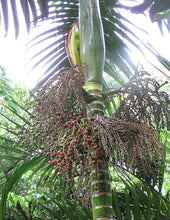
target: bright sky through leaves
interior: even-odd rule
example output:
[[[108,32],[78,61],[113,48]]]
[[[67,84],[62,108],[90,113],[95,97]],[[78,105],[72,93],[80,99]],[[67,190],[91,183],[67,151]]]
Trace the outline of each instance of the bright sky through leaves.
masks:
[[[34,85],[41,74],[41,68],[37,68],[28,75],[28,73],[30,70],[30,66],[24,64],[28,63],[30,56],[35,54],[35,50],[34,52],[32,48],[32,52],[26,53],[26,49],[25,46],[31,38],[32,34],[29,36],[26,31],[24,22],[23,27],[20,31],[19,37],[16,41],[12,30],[10,29],[7,38],[4,37],[5,33],[3,27],[0,27],[0,65],[6,69],[7,75],[9,78],[15,82],[23,82],[29,89]],[[169,35],[165,29],[164,33],[164,37],[162,37],[158,27],[156,23],[152,24],[149,18],[143,15],[127,14],[132,22],[143,29],[149,33],[146,39],[146,35],[140,35],[140,39],[144,39],[151,43],[154,48],[163,56],[170,60],[170,40]],[[134,60],[137,65],[139,61],[145,64],[145,60],[140,53],[135,50]],[[152,62],[157,62],[148,52],[144,52],[148,60]]]

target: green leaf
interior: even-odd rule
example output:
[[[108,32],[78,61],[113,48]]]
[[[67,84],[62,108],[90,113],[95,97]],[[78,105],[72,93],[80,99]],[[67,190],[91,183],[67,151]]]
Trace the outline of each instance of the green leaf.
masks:
[[[6,105],[3,104],[4,108],[5,107],[11,112],[15,115],[19,117],[22,121],[24,121],[26,124],[31,125],[31,124],[26,118],[21,116],[21,112],[20,114],[18,113],[16,113],[18,112],[11,109],[11,108]],[[14,101],[15,107],[14,109],[16,109],[16,106],[19,106],[15,104],[17,103],[15,102]]]
[[[0,115],[1,115],[9,121],[14,124],[19,128],[23,128],[24,130],[24,127],[23,127],[15,121],[11,119],[1,112],[0,111]]]
[[[9,142],[11,145],[11,143],[15,143],[15,141],[11,139],[1,136],[0,135],[0,140],[4,140],[5,142]]]
[[[69,209],[65,206],[58,202],[53,200],[58,206],[60,208],[62,209],[60,210],[64,210],[63,211],[67,216],[69,219],[70,220],[75,220],[76,218],[76,217],[70,209]]]
[[[132,218],[130,210],[130,200],[129,195],[127,191],[127,189],[125,189],[125,204],[126,218],[127,220],[131,220]]]
[[[0,220],[3,220],[4,218],[5,211],[7,198],[8,198],[8,194],[19,181],[24,173],[25,173],[33,168],[42,161],[43,158],[44,160],[44,156],[40,155],[41,156],[35,156],[31,158],[29,158],[17,165],[15,165],[14,169],[11,173],[7,179],[6,184],[5,182],[4,186],[2,190],[2,193],[0,207]]]
[[[16,5],[16,1],[14,0],[10,0],[11,4],[12,11],[14,24],[15,32],[15,37],[17,38],[18,37],[19,29],[19,25],[18,14]]]
[[[85,220],[88,218],[84,215],[84,213],[78,209],[77,205],[74,204],[67,199],[66,202],[67,200],[67,202],[77,215],[78,217],[78,219]]]
[[[122,217],[119,205],[119,203],[116,193],[115,194],[114,189],[112,193],[113,203],[113,209],[115,210],[116,216],[119,220],[122,220]]]
[[[3,15],[4,19],[5,29],[7,35],[8,32],[9,23],[8,10],[8,1],[5,1],[1,0],[2,10]]]
[[[165,220],[169,220],[170,216],[170,204],[169,202],[167,213],[167,215]]]
[[[8,155],[0,155],[0,159],[4,159],[15,160],[22,160],[22,158]]]
[[[59,220],[63,220],[63,216],[60,215],[56,212],[46,206],[45,206],[42,204],[40,204],[42,207],[46,209],[49,213],[53,215],[53,217],[55,217]]]
[[[153,199],[153,195],[151,191],[149,191],[148,203],[146,213],[146,220],[150,220],[151,218],[151,208]]]
[[[29,33],[30,27],[30,14],[28,2],[30,1],[26,1],[20,0],[21,5],[23,12],[23,14],[24,16],[27,29],[28,34]],[[35,9],[36,8],[32,9],[35,10]]]
[[[161,195],[158,199],[158,205],[156,213],[155,220],[159,220],[160,218],[161,208],[162,204],[162,200]]]
[[[13,152],[20,154],[24,152],[24,150],[22,149],[11,147],[3,145],[0,145],[0,148],[2,148],[10,151]]]

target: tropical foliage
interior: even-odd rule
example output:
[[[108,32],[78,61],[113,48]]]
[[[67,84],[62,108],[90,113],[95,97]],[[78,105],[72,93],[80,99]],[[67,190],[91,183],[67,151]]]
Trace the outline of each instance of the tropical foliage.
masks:
[[[49,44],[33,57],[33,60],[41,54],[45,54],[36,64],[45,63],[47,67],[39,86],[30,97],[29,104],[28,99],[20,101],[15,95],[15,91],[11,88],[3,70],[1,82],[4,86],[2,92],[0,149],[1,153],[1,181],[2,189],[1,194],[2,198],[0,206],[0,219],[8,218],[17,219],[71,219],[92,219],[101,202],[93,197],[95,205],[92,210],[91,199],[91,193],[95,195],[104,189],[103,178],[106,184],[109,180],[109,171],[111,175],[111,197],[110,188],[106,188],[111,199],[109,203],[113,211],[111,219],[152,219],[168,219],[170,215],[169,192],[167,187],[165,193],[162,193],[164,182],[168,176],[168,171],[170,136],[167,130],[168,118],[168,95],[160,90],[164,86],[150,78],[147,72],[141,71],[133,75],[134,66],[128,55],[130,50],[127,41],[139,49],[139,38],[122,22],[131,23],[122,15],[118,9],[129,10],[134,13],[142,13],[149,8],[152,21],[159,21],[160,28],[164,21],[168,27],[168,7],[165,1],[145,1],[140,5],[133,7],[126,6],[115,1],[100,1],[100,6],[106,46],[106,60],[104,68],[106,74],[110,75],[119,88],[115,90],[108,90],[108,86],[104,80],[102,82],[104,90],[94,89],[87,90],[88,83],[83,87],[84,83],[80,74],[87,70],[88,61],[81,60],[82,64],[75,68],[64,69],[70,66],[65,46],[65,39],[68,31],[78,16],[78,1],[38,1],[37,5],[34,1],[20,1],[24,13],[27,29],[30,29],[30,9],[33,15],[34,24],[45,18],[50,23],[49,29],[33,39],[30,46],[43,45],[46,40]],[[98,107],[101,99],[96,103],[96,96],[102,97],[106,117],[98,114],[87,117],[92,110],[100,112]],[[1,1],[6,31],[8,30],[8,7],[6,2]],[[19,25],[15,1],[11,2],[17,37]],[[88,47],[87,36],[81,43],[84,47]],[[169,66],[167,61],[159,56],[160,61]],[[96,9],[94,4],[91,10],[95,15]],[[90,72],[86,72],[85,82],[86,81]],[[10,212],[5,215],[6,207]],[[108,158],[110,159],[109,169],[108,171]],[[40,16],[36,8],[40,9]],[[165,153],[168,157],[165,162]],[[90,181],[92,186],[90,190]]]
[[[16,129],[16,124],[8,119],[10,125],[14,124],[15,137],[12,132],[2,132],[1,141],[1,152],[3,160],[1,170],[1,179],[2,184],[6,178],[8,180],[2,193],[2,201],[4,201],[8,198],[6,218],[21,219],[24,217],[28,219],[51,219],[55,218],[60,219],[85,219],[83,218],[92,219],[92,215],[91,211],[80,203],[78,205],[74,198],[75,195],[74,190],[76,182],[76,177],[68,184],[63,185],[63,175],[60,177],[54,169],[54,165],[49,162],[50,157],[43,153],[39,147],[37,151],[37,143],[25,144],[21,147],[21,142],[19,137],[22,129],[25,135],[23,136],[33,134],[36,139],[40,135],[37,130],[26,132],[24,131],[27,126],[31,131],[30,123],[25,124],[25,121],[19,118],[14,121],[19,121],[22,128]],[[125,218],[134,219],[149,218],[147,219],[163,218],[168,219],[169,213],[168,187],[163,198],[161,192],[164,180],[161,177],[158,182],[159,191],[155,190],[151,185],[139,180],[139,179],[124,172],[122,174],[122,169],[118,166],[115,173],[112,170],[112,178],[114,186],[113,195],[113,205],[115,213],[114,214],[115,218],[120,219]],[[168,133],[164,132],[164,139],[168,151],[169,141]],[[85,202],[89,202],[85,200],[84,201],[83,192],[79,192],[78,198]],[[6,204],[2,202],[1,207],[3,212]],[[6,116],[12,115],[11,108]],[[161,169],[161,176],[164,172],[164,166]],[[47,140],[45,135],[44,143],[49,141]],[[25,138],[26,141],[31,139]],[[23,109],[19,109],[24,113]],[[16,119],[18,116],[14,114]],[[168,175],[166,171],[164,175]],[[16,188],[13,187],[17,184]],[[39,145],[42,147],[40,142]]]

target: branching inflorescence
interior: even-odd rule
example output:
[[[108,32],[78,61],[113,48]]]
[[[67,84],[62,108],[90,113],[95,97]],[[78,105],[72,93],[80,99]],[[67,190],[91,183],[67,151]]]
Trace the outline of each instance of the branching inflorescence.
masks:
[[[164,127],[164,118],[166,118],[166,94],[158,91],[161,86],[155,81],[146,78],[142,81],[135,75],[123,90],[123,100],[113,117],[96,115],[92,117],[87,117],[86,113],[87,109],[87,104],[84,96],[81,76],[79,67],[79,71],[72,69],[68,69],[61,74],[59,78],[53,78],[45,87],[38,90],[34,99],[34,112],[35,116],[33,120],[34,125],[26,130],[22,144],[27,145],[36,146],[35,151],[42,152],[49,157],[48,164],[54,167],[54,172],[62,176],[64,183],[73,182],[76,177],[77,187],[77,192],[80,193],[84,187],[89,193],[90,179],[91,168],[97,177],[100,173],[100,167],[98,162],[109,158],[112,165],[117,166],[130,171],[145,181],[155,184],[159,175],[159,169],[165,159],[165,149],[159,138],[159,130],[153,128]],[[94,186],[96,191],[98,189]]]

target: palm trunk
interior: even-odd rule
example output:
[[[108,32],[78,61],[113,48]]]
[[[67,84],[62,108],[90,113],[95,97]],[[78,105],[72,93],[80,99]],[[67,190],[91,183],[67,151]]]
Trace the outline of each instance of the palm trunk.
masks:
[[[100,115],[104,115],[103,100],[102,94],[101,91],[102,91],[101,89],[101,85],[97,83],[89,82],[91,83],[86,83],[84,87],[84,88],[88,94],[94,97],[94,101],[91,101],[88,106],[89,111],[88,109],[87,115],[90,116],[98,114]]]
[[[103,27],[100,13],[99,0],[80,0],[80,7],[79,14],[80,24],[79,22],[80,30],[80,50],[81,62],[87,64],[87,71],[84,72],[84,81],[85,83],[84,88],[86,92],[95,98],[89,105],[89,110],[88,115],[104,115],[103,98],[101,93],[102,89],[103,72],[105,59],[105,47]],[[91,190],[92,198],[93,220],[109,220],[113,219],[112,199],[111,192],[109,169],[109,159],[104,157],[104,154],[101,153],[99,157],[91,166]]]
[[[101,155],[91,166],[91,187],[92,203],[93,219],[96,220],[113,220],[112,198],[111,193],[111,186],[109,168],[109,159]],[[85,87],[86,91],[92,96],[95,97],[95,101],[92,101],[89,105],[89,109],[90,109],[88,113],[89,116],[96,115],[102,115],[104,114],[103,105],[103,98],[101,94],[101,88],[100,84],[93,83],[91,82],[92,83],[87,83]]]
[[[98,171],[99,173],[96,174],[96,167],[93,168],[91,172],[91,185],[92,203],[93,219],[96,220],[113,220],[112,198],[111,193],[110,177],[108,167],[108,161],[104,161],[106,162],[104,164],[102,159],[98,160],[97,159]],[[97,191],[96,189],[97,186]],[[97,179],[96,177],[97,175]]]

